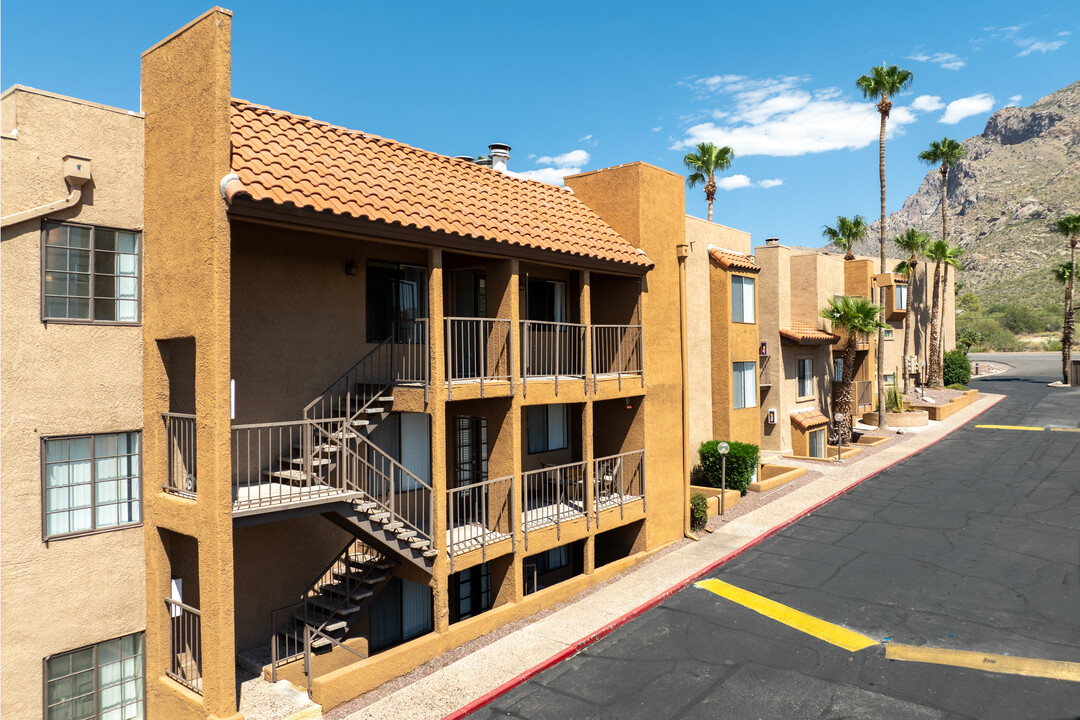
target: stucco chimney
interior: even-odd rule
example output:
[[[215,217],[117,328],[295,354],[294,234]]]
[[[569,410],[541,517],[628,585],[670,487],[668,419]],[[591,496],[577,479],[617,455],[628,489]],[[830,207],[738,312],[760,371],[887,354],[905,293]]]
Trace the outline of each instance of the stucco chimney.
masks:
[[[493,143],[488,145],[489,151],[489,157],[491,161],[491,167],[502,172],[507,172],[508,162],[511,156],[509,152],[511,148],[509,145],[498,143]]]
[[[766,238],[765,243],[767,245],[778,245],[779,243],[779,238],[775,237],[769,237],[771,238]]]

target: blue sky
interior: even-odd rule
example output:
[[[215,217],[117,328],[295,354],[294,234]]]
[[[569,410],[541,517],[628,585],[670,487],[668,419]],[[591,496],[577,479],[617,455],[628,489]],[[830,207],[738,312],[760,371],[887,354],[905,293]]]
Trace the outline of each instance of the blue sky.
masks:
[[[839,214],[878,217],[877,113],[855,90],[854,79],[884,61],[914,71],[912,91],[896,99],[887,146],[888,210],[896,210],[928,171],[915,157],[934,139],[980,134],[991,112],[1008,104],[1026,105],[1080,78],[1080,1],[1053,2],[761,3],[479,3],[293,3],[244,1],[226,5],[233,11],[233,96],[452,155],[485,153],[490,141],[512,144],[511,170],[556,183],[562,175],[640,160],[682,173],[682,156],[699,139],[731,145],[737,155],[717,197],[715,220],[751,232],[755,246],[776,235],[786,244],[821,245],[821,229]],[[129,109],[139,109],[139,54],[211,6],[202,2],[59,2],[7,0],[0,7],[0,85],[21,84]],[[704,195],[699,189],[687,190],[687,212],[705,217]]]

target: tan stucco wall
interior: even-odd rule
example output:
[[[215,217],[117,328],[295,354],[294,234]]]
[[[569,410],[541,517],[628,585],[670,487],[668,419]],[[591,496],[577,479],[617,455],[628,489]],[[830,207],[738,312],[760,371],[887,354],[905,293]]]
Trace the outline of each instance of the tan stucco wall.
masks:
[[[96,326],[41,322],[41,219],[33,219],[4,228],[0,250],[0,324],[4,330],[0,361],[0,395],[3,399],[0,440],[4,489],[0,499],[0,644],[2,656],[0,716],[42,718],[42,660],[47,656],[143,630],[145,623],[142,529],[138,526],[43,543],[41,441],[46,436],[140,430],[142,426],[141,329],[137,326]],[[80,205],[48,216],[53,219],[139,230],[142,226],[142,118],[137,114],[17,86],[2,96],[5,137],[0,142],[0,203],[4,216],[64,198],[68,192],[62,173],[62,157],[69,154],[91,159],[93,180]]]
[[[687,241],[689,248],[686,263],[686,277],[688,366],[690,390],[689,395],[689,441],[693,460],[696,455],[696,448],[703,442],[714,438],[713,430],[712,365],[711,360],[712,336],[710,270],[712,266],[707,247],[711,241],[701,227],[702,221],[688,216],[686,220]]]
[[[169,407],[169,383],[157,340],[194,337],[198,496],[194,501],[156,491],[146,496],[147,716],[176,718],[229,717],[236,714],[229,380],[230,376],[230,229],[218,181],[230,171],[230,77],[231,13],[215,7],[143,54],[141,82],[145,124],[145,231],[147,251],[144,256],[144,452],[147,488],[161,488],[165,481],[165,438],[159,414]],[[164,676],[169,660],[170,620],[162,598],[169,595],[170,563],[159,527],[198,540],[202,652],[202,696],[189,692]]]

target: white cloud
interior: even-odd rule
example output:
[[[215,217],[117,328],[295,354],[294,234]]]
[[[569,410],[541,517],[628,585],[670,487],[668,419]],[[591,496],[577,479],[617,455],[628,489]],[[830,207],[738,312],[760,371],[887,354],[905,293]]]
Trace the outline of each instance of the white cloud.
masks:
[[[922,112],[933,112],[945,108],[940,96],[920,95],[911,103],[911,109]]]
[[[940,65],[943,69],[958,70],[966,66],[966,60],[953,53],[940,52],[928,54],[929,53],[920,52],[906,58],[918,62],[929,62]]]
[[[993,108],[995,101],[994,96],[985,93],[959,99],[949,103],[944,114],[939,122],[946,124],[955,124],[964,118],[988,112]]]
[[[577,167],[547,167],[521,172],[507,172],[512,176],[524,179],[529,179],[553,185],[562,185],[564,177],[582,172],[583,168]]]
[[[783,76],[775,78],[753,79],[742,76],[719,75],[685,84],[709,93],[708,97],[721,96],[727,103],[712,113],[712,121],[701,122],[699,118],[686,118],[693,123],[685,132],[684,136],[670,147],[674,150],[683,150],[704,142],[732,146],[737,158],[750,155],[794,156],[840,149],[855,149],[865,147],[877,141],[880,127],[879,115],[873,103],[846,99],[841,91],[831,87],[814,90],[805,89],[806,78]],[[916,115],[907,106],[893,106],[888,125],[889,134],[903,133],[903,126],[916,122]]]
[[[729,191],[736,189],[748,187],[752,185],[750,178],[743,174],[735,174],[737,175],[722,177],[716,181],[717,187],[722,190]]]
[[[537,158],[536,163],[543,165],[553,165],[557,168],[568,168],[572,166],[583,166],[589,162],[590,156],[588,152],[582,149],[578,149],[555,156],[544,156]]]
[[[653,133],[657,132],[659,132],[662,130],[662,126],[656,126],[651,129]]]
[[[1018,106],[1023,97],[1022,95],[1014,95],[1010,97],[1008,102],[1004,107],[1014,107]]]
[[[593,134],[588,134],[583,137],[579,139],[579,142],[582,142],[590,140],[593,138]]]
[[[762,180],[757,183],[759,187],[767,189],[783,185],[783,180],[778,178],[776,179],[768,179]]]
[[[1045,53],[1056,51],[1065,45],[1066,41],[1062,40],[1048,41],[1041,41],[1034,38],[1025,38],[1016,40],[1016,44],[1025,49],[1018,53],[1017,57],[1024,57],[1034,52]]]
[[[1058,37],[1066,37],[1071,35],[1073,31],[1063,30],[1065,31],[1060,31],[1054,34]]]

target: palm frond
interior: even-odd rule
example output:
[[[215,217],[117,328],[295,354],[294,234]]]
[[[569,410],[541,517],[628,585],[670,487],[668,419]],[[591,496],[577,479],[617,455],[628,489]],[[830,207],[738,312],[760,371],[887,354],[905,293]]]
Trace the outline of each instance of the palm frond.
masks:
[[[1061,284],[1066,284],[1072,272],[1072,262],[1065,262],[1053,268],[1053,274],[1056,280]]]
[[[960,143],[953,139],[945,137],[940,141],[932,141],[928,150],[921,152],[917,157],[925,163],[931,165],[946,164],[949,168],[966,155],[966,151]]]
[[[880,318],[884,311],[882,307],[865,298],[844,295],[839,297],[830,298],[827,305],[819,310],[820,317],[831,321],[834,330],[839,329],[851,336],[867,337],[878,329],[889,327]]]
[[[895,237],[894,242],[898,246],[912,257],[917,257],[922,255],[929,240],[929,236],[925,233],[921,232],[914,228],[908,228],[905,232]]]
[[[1059,233],[1067,237],[1074,238],[1080,234],[1080,214],[1072,214],[1059,219],[1054,224],[1055,230]]]

